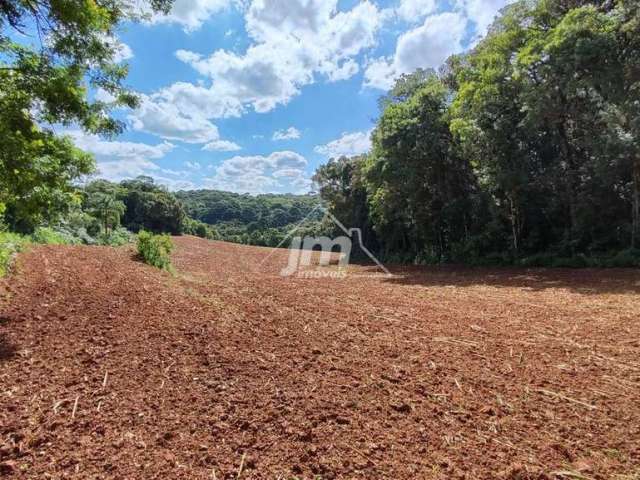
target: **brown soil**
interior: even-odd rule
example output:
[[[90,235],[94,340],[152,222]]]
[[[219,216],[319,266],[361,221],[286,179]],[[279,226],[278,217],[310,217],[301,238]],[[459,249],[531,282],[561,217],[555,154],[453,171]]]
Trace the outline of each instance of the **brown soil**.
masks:
[[[278,273],[286,264],[287,252],[240,246],[185,237],[175,239],[174,276],[136,261],[131,248],[39,247],[19,256],[15,274],[0,281],[0,478],[167,479],[333,478],[388,479],[640,479],[640,272],[631,270],[506,270],[427,268],[395,269],[395,278],[350,276],[344,279],[281,278]],[[370,267],[352,267],[352,274],[375,271]]]

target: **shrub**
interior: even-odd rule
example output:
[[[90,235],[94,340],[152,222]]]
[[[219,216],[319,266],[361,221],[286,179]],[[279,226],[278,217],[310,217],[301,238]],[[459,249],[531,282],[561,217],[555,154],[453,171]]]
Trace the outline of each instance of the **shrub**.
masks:
[[[16,253],[22,250],[28,242],[27,238],[15,233],[4,232],[0,232],[0,277],[5,275]]]
[[[619,252],[613,256],[605,259],[602,262],[602,266],[613,268],[616,267],[640,267],[640,250],[631,248]]]
[[[56,245],[73,244],[80,244],[79,240],[70,235],[60,231],[57,231],[48,227],[38,227],[31,236],[31,239],[34,243]]]
[[[184,227],[183,233],[192,235],[211,240],[217,239],[217,233],[215,229],[211,226],[200,221],[189,218],[185,218]]]
[[[519,260],[519,264],[524,267],[546,267],[544,268],[552,267],[555,260],[555,256],[550,253],[538,253],[533,255],[523,258]]]
[[[468,262],[472,265],[479,267],[501,267],[513,265],[514,260],[509,252],[498,253],[500,252],[493,252]]]
[[[582,255],[578,255],[571,257],[558,257],[553,260],[552,267],[557,268],[584,268],[590,266],[590,263],[586,256]]]
[[[97,240],[97,244],[102,245],[116,247],[124,245],[131,242],[134,236],[126,229],[122,227],[119,227],[112,230],[108,233],[103,233],[98,236]]]
[[[173,249],[173,244],[169,235],[155,235],[145,231],[139,231],[137,238],[137,247],[138,253],[144,262],[155,267],[167,270],[171,270],[170,258],[170,254]]]

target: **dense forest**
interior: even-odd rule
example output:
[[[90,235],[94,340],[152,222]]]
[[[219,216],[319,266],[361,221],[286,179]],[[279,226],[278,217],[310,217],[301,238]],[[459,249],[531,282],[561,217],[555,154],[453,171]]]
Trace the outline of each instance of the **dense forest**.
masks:
[[[66,243],[105,244],[115,245],[123,243],[132,234],[142,230],[154,233],[167,233],[173,235],[189,234],[211,239],[266,246],[275,246],[281,243],[291,229],[301,223],[302,231],[311,229],[316,232],[323,214],[320,210],[314,210],[320,203],[319,197],[310,195],[266,195],[252,196],[212,190],[187,191],[174,193],[155,183],[152,177],[142,176],[117,183],[95,179],[78,189],[81,200],[78,206],[72,208],[54,224],[47,225],[48,229],[66,239]]]
[[[371,151],[363,156],[333,159],[315,172],[316,188],[326,209],[351,228],[361,228],[366,245],[386,261],[425,263],[511,264],[548,266],[640,265],[640,7],[638,1],[520,0],[505,8],[486,36],[471,51],[450,58],[437,72],[422,70],[403,76],[380,102],[380,116],[373,131]],[[28,2],[0,1],[0,214],[0,251],[14,235],[56,236],[76,242],[118,244],[139,230],[185,234],[267,246],[279,245],[293,225],[305,220],[299,234],[330,234],[332,226],[317,213],[308,216],[320,199],[313,195],[241,195],[207,190],[172,193],[145,177],[115,183],[99,180],[84,184],[80,181],[95,172],[95,160],[52,127],[75,125],[90,133],[113,137],[126,126],[109,115],[113,107],[136,107],[140,99],[123,85],[128,66],[114,61],[118,49],[113,36],[119,24],[140,18],[125,2],[91,3],[47,2],[46,14]],[[28,46],[15,42],[17,34],[35,25],[48,41]],[[88,101],[88,87],[109,91],[113,102]],[[153,0],[149,8],[165,13],[172,2]]]
[[[368,244],[385,258],[420,263],[451,262],[570,266],[640,264],[640,3],[633,1],[544,0],[536,2],[519,1],[504,9],[486,37],[471,52],[450,58],[439,71],[419,71],[403,77],[380,103],[382,114],[372,134],[373,151],[361,157],[335,159],[317,170],[315,177],[321,196],[332,213],[348,225],[361,228]]]
[[[182,202],[189,217],[214,227],[218,238],[228,241],[263,246],[276,246],[285,241],[288,233],[294,228],[299,227],[296,234],[318,234],[321,227],[320,222],[323,216],[322,211],[315,208],[320,204],[320,199],[315,195],[270,194],[253,196],[213,190],[197,190],[176,192],[176,197]]]

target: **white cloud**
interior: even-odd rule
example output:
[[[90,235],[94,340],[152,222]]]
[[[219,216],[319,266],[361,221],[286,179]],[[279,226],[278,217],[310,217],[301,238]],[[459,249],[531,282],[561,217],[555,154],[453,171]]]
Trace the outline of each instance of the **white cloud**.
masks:
[[[341,137],[324,145],[316,146],[314,151],[329,158],[338,158],[342,156],[346,156],[349,157],[359,155],[368,152],[371,148],[371,130],[363,132],[343,133]]]
[[[221,139],[216,125],[211,122],[209,118],[223,116],[227,113],[225,106],[212,96],[210,90],[194,85],[180,82],[151,95],[141,95],[141,105],[128,116],[133,129],[153,134],[165,139],[193,143],[204,143],[208,145],[207,150],[221,149],[226,151],[240,149],[237,145],[232,142]]]
[[[133,51],[130,46],[121,41],[117,36],[113,35],[102,35],[102,40],[109,46],[114,49],[113,60],[116,63],[120,63],[134,57]]]
[[[318,74],[323,75],[330,81],[347,79],[359,70],[354,57],[375,44],[375,36],[381,25],[384,15],[370,0],[363,1],[349,11],[337,11],[337,0],[254,0],[246,11],[246,29],[253,43],[243,55],[225,50],[217,50],[207,58],[194,52],[179,50],[175,56],[214,81],[211,90],[217,98],[234,107],[250,107],[259,112],[268,112],[280,104],[285,104],[306,85],[314,83]]]
[[[116,46],[116,52],[114,56],[114,62],[119,63],[130,59],[134,57],[133,52],[129,45],[121,42],[118,42]]]
[[[421,21],[426,16],[431,14],[437,10],[437,4],[436,0],[401,0],[400,5],[396,11],[397,14],[402,20],[413,23]]]
[[[100,102],[110,103],[115,101],[116,99],[112,94],[105,90],[101,88],[98,88],[95,93],[94,97],[96,101],[102,101]]]
[[[210,142],[203,146],[201,150],[208,151],[220,151],[225,152],[238,151],[242,149],[239,145],[234,142],[226,140],[215,140],[217,141]]]
[[[229,7],[234,3],[230,0],[175,0],[171,10],[168,15],[156,14],[151,17],[150,23],[155,24],[163,23],[178,24],[182,26],[185,32],[192,32],[198,30],[203,24],[207,20],[213,15]]]
[[[160,159],[173,150],[175,146],[167,141],[156,145],[150,145],[143,143],[120,141],[108,141],[96,136],[73,130],[64,133],[72,137],[75,145],[84,150],[91,153],[96,157],[99,175],[111,180],[119,180],[149,173],[149,171],[156,171],[160,168],[151,160]]]
[[[455,0],[456,7],[464,13],[475,25],[476,40],[485,35],[489,27],[502,8],[516,0]]]
[[[348,59],[340,65],[328,72],[327,73],[328,80],[331,82],[335,82],[348,79],[357,74],[360,68],[358,63],[352,59]]]
[[[278,141],[298,139],[301,137],[301,132],[294,127],[290,127],[285,130],[279,130],[275,132],[272,137],[272,141]]]
[[[183,141],[189,143],[204,143],[218,139],[219,135],[217,127],[208,120],[202,117],[187,116],[173,103],[161,101],[157,102],[150,97],[142,94],[140,107],[128,117],[134,129],[156,135],[166,139]]]
[[[296,152],[287,151],[274,152],[267,156],[256,155],[252,156],[237,156],[226,160],[216,167],[214,175],[205,181],[206,185],[213,188],[243,193],[265,193],[269,191],[302,191],[310,185],[310,181],[304,171],[307,165],[307,160]]]
[[[155,175],[153,175],[154,181],[158,184],[165,185],[170,191],[187,190],[193,190],[199,187],[195,183],[189,180],[183,179],[178,179]]]
[[[232,99],[219,96],[211,89],[202,86],[184,82],[177,82],[157,92],[152,96],[153,100],[159,103],[165,102],[173,104],[182,112],[191,116],[203,117],[209,119],[236,117],[240,116],[242,109],[242,105],[238,102]]]
[[[197,162],[185,161],[184,166],[190,170],[199,170],[202,168],[201,164]]]
[[[365,85],[374,88],[388,90],[393,86],[394,80],[403,74],[412,72],[419,68],[437,68],[451,55],[463,51],[462,41],[466,31],[467,21],[465,17],[459,13],[447,12],[428,17],[421,26],[406,32],[400,36],[397,42],[395,53],[392,58],[378,58],[370,63],[365,72]]]

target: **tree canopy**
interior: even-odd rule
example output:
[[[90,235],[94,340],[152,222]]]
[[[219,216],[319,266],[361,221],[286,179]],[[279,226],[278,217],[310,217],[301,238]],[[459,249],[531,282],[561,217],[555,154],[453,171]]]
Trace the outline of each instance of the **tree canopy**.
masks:
[[[89,132],[107,135],[119,133],[124,126],[108,114],[113,106],[135,107],[138,99],[122,85],[129,68],[118,61],[117,55],[120,47],[114,35],[123,21],[141,18],[133,4],[125,0],[0,0],[0,136],[3,140],[3,147],[0,151],[0,204],[6,205],[8,222],[16,229],[28,230],[43,219],[68,210],[75,200],[71,181],[93,172],[93,162],[90,156],[77,150],[69,139],[56,134],[54,127],[78,126]],[[103,89],[114,97],[114,102],[90,101],[88,88]],[[166,12],[171,7],[171,0],[152,0],[150,4],[140,3],[143,9]]]
[[[353,227],[375,230],[380,255],[411,261],[526,261],[544,256],[580,264],[586,258],[640,247],[640,165],[638,120],[640,116],[639,3],[632,1],[597,2],[556,0],[522,1],[506,7],[487,35],[471,52],[450,58],[439,72],[421,71],[400,78],[389,94],[380,102],[382,114],[372,135],[373,149],[369,155],[352,159],[337,159],[319,170],[315,178],[324,201]],[[357,203],[352,201],[354,190],[359,192]]]

